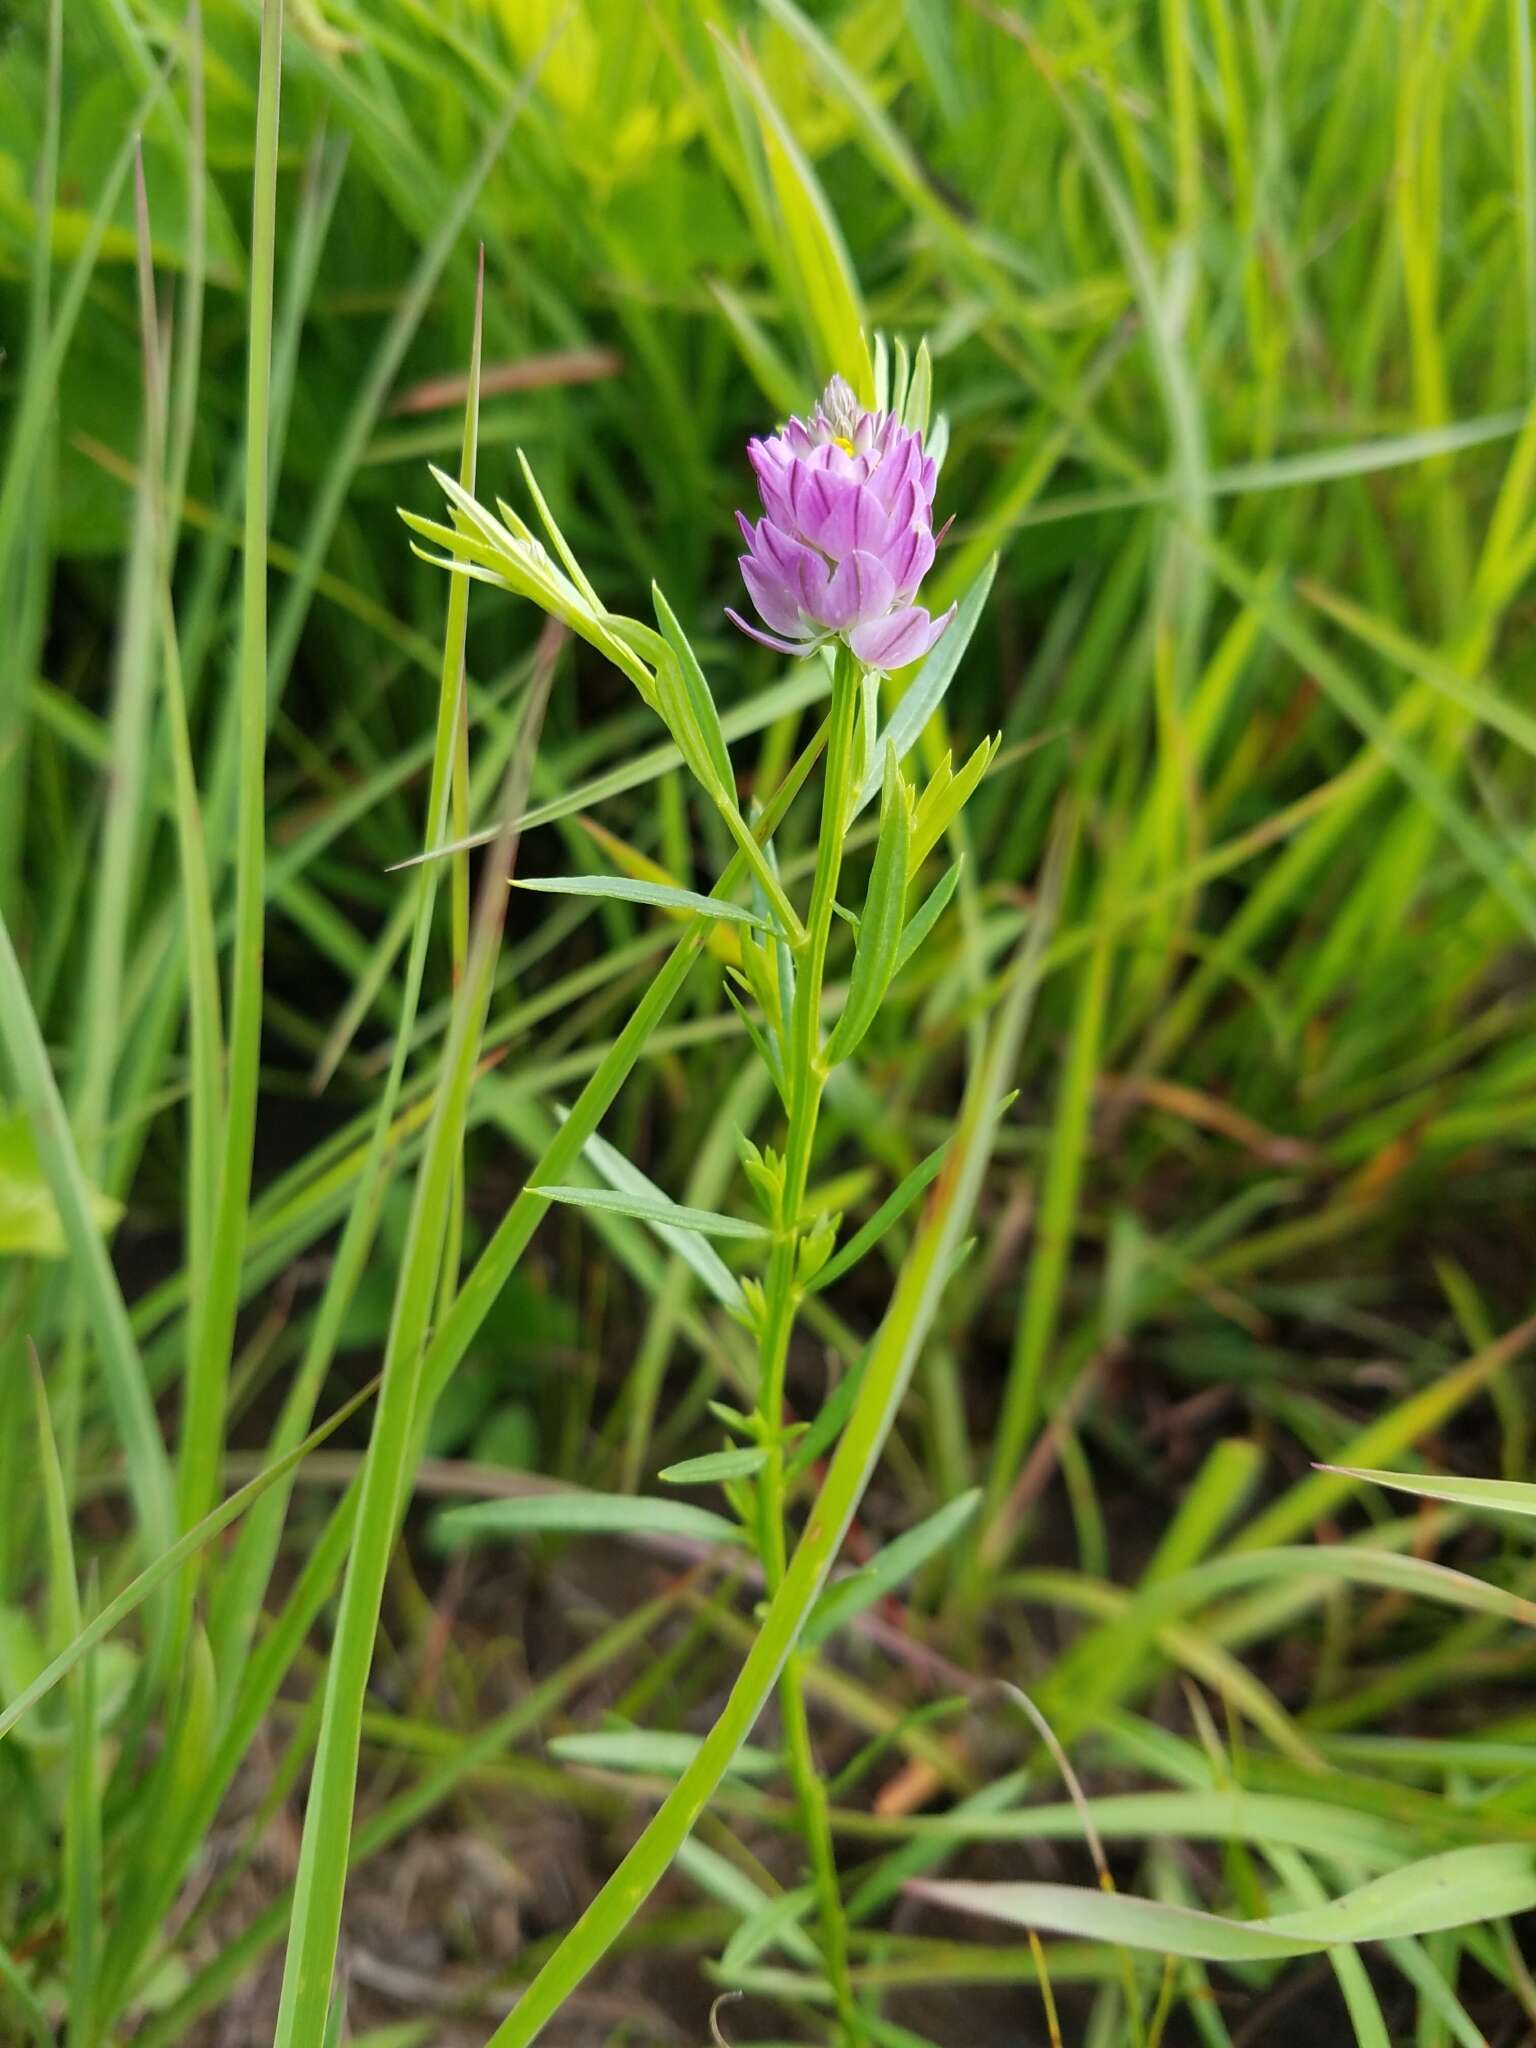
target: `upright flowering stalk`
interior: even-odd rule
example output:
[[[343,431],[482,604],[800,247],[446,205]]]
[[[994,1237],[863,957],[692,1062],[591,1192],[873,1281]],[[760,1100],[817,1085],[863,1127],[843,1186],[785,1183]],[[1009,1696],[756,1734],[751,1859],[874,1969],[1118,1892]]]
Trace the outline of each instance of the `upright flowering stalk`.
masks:
[[[915,599],[937,551],[932,512],[938,469],[918,427],[905,425],[895,411],[861,409],[845,379],[834,376],[809,420],[792,418],[781,433],[748,444],[764,511],[756,525],[737,513],[747,548],[739,566],[765,632],[730,610],[740,629],[779,651],[802,656],[836,643],[817,857],[803,942],[793,949],[792,975],[755,941],[744,946],[741,976],[769,1020],[764,1044],[787,1113],[783,1153],[746,1145],[742,1156],[774,1235],[766,1275],[750,1297],[759,1339],[758,1402],[752,1426],[766,1454],[757,1479],[759,1546],[770,1595],[782,1584],[787,1563],[787,1471],[784,1394],[790,1342],[799,1305],[833,1252],[839,1218],[806,1214],[808,1179],[821,1100],[829,1075],[867,1032],[896,969],[905,925],[908,881],[938,833],[928,834],[934,807],[919,825],[915,799],[889,743],[878,765],[877,692],[863,687],[870,672],[900,669],[926,655],[954,619],[955,606],[936,619]],[[822,1776],[812,1751],[799,1650],[788,1657],[778,1684],[785,1739],[818,1901],[824,1958],[843,2037],[852,2045],[868,2039],[849,1976],[845,1923]],[[869,773],[882,787],[880,834],[863,908],[846,1003],[828,1034],[823,1034],[824,974],[848,828]],[[985,748],[974,762],[977,779],[991,753]],[[954,789],[946,768],[938,799]],[[862,715],[864,746],[855,746]]]
[[[754,605],[769,631],[764,632],[728,609],[728,615],[744,632],[781,652],[804,656],[831,639],[842,639],[860,663],[886,672],[904,667],[926,654],[953,617],[954,606],[936,621],[913,600],[936,555],[932,510],[938,468],[918,429],[905,427],[894,412],[861,410],[847,381],[834,375],[809,421],[792,417],[781,433],[748,444],[764,512],[756,526],[737,512],[747,549],[740,566]]]
[[[939,462],[925,442],[930,366],[922,349],[909,377],[900,351],[894,379],[882,353],[875,383],[891,402],[865,411],[836,377],[812,414],[749,446],[764,508],[756,525],[744,519],[743,574],[763,628],[730,613],[747,634],[793,656],[832,650],[827,718],[782,786],[752,821],[738,807],[737,778],[709,682],[672,609],[653,591],[656,627],[609,612],[524,469],[553,557],[509,505],[493,514],[445,476],[453,524],[406,517],[453,569],[528,596],[621,668],[666,725],[699,791],[726,821],[738,851],[707,898],[644,861],[643,873],[542,878],[523,885],[658,905],[690,920],[683,969],[700,954],[706,919],[725,921],[730,995],[778,1093],[783,1115],[780,1144],[739,1143],[761,1222],[678,1207],[593,1133],[584,1156],[603,1189],[542,1173],[529,1187],[533,1198],[638,1215],[675,1248],[681,1231],[700,1240],[690,1263],[717,1300],[753,1332],[758,1366],[751,1414],[715,1404],[713,1411],[740,1443],[676,1471],[680,1483],[718,1479],[762,1568],[769,1599],[758,1634],[721,1716],[643,1834],[494,2037],[493,2048],[524,2048],[638,1907],[696,1821],[776,1683],[841,2048],[866,2048],[872,2032],[854,1994],[827,1802],[808,1727],[802,1659],[858,1609],[858,1586],[845,1583],[831,1609],[816,1606],[933,1314],[960,1228],[958,1181],[919,1228],[885,1320],[872,1338],[850,1406],[814,1421],[804,1443],[785,1415],[785,1386],[795,1322],[807,1297],[854,1265],[936,1178],[945,1148],[914,1169],[881,1207],[880,1220],[839,1245],[841,1217],[816,1211],[808,1191],[820,1109],[829,1076],[858,1051],[896,977],[933,928],[957,882],[955,861],[908,915],[909,891],[993,756],[985,740],[957,772],[946,758],[919,794],[901,764],[939,703],[988,594],[990,565],[956,607],[935,618],[916,600],[937,548],[932,512]],[[814,870],[803,910],[788,899],[771,838],[820,756],[824,762]],[[877,844],[858,906],[838,904],[849,825],[879,793]],[[834,1000],[825,972],[840,909],[855,932],[844,993]],[[934,650],[883,728],[878,676],[920,660]],[[758,1269],[736,1273],[707,1246],[711,1235],[758,1245]],[[789,1514],[829,1452],[827,1475],[792,1547]]]

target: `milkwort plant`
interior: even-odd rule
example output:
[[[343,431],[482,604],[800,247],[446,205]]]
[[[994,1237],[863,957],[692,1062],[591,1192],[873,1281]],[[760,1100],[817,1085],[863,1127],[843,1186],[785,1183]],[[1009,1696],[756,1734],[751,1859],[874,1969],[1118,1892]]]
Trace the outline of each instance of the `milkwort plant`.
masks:
[[[824,664],[830,701],[822,724],[769,811],[744,813],[715,698],[689,640],[659,588],[653,588],[656,627],[608,612],[555,521],[525,460],[523,472],[554,555],[505,501],[493,513],[441,471],[452,524],[404,514],[430,560],[527,598],[613,660],[663,721],[695,782],[728,829],[738,853],[708,895],[644,875],[523,879],[522,888],[648,902],[725,928],[727,992],[777,1094],[783,1132],[777,1144],[738,1135],[755,1220],[677,1205],[601,1138],[585,1145],[594,1185],[540,1184],[544,1199],[641,1219],[677,1250],[755,1341],[750,1407],[711,1403],[729,1446],[663,1472],[670,1483],[720,1485],[735,1521],[725,1534],[752,1554],[770,1599],[761,1630],[725,1713],[641,1841],[497,2034],[498,2044],[530,2039],[659,1878],[774,1684],[820,1932],[820,1959],[843,2038],[868,2039],[850,1980],[845,1923],[825,1796],[808,1722],[800,1656],[888,1590],[890,1567],[824,1583],[893,1413],[922,1332],[955,1259],[970,1192],[955,1181],[933,1203],[880,1332],[817,1416],[787,1420],[786,1376],[797,1319],[807,1298],[848,1272],[942,1175],[952,1139],[914,1169],[864,1227],[844,1239],[840,1219],[810,1199],[810,1174],[823,1096],[873,1028],[887,992],[948,907],[960,877],[959,855],[931,882],[925,871],[989,766],[998,742],[984,739],[957,771],[947,755],[924,780],[905,765],[955,673],[992,581],[990,564],[964,599],[935,619],[917,600],[936,551],[933,506],[946,430],[932,421],[930,352],[879,343],[864,367],[870,404],[837,374],[810,415],[749,446],[762,506],[755,524],[741,513],[742,575],[762,625],[729,611],[742,631],[780,651]],[[822,769],[814,870],[803,908],[792,901],[775,864],[773,830],[820,758]],[[903,1576],[959,1531],[980,1496],[965,1495],[886,1553]],[[861,893],[844,887],[851,830],[878,799],[874,850]],[[839,1452],[796,1545],[791,1513],[808,1478],[835,1441]],[[828,983],[829,948],[839,919],[853,929],[852,961],[845,988]],[[998,1106],[994,1074],[983,1074],[970,1122],[990,1124]],[[737,1273],[714,1247],[722,1240],[743,1252],[749,1269]],[[889,688],[894,674],[927,657],[904,692]],[[495,1526],[495,1517],[463,1509],[464,1528]]]

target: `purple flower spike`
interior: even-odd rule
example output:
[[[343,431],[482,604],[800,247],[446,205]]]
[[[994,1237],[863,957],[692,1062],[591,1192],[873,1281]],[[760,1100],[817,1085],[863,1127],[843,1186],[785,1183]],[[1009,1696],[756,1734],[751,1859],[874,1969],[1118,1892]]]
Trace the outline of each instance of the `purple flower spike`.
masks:
[[[922,433],[904,428],[893,414],[862,410],[848,382],[834,375],[809,421],[791,418],[781,434],[748,443],[764,513],[756,525],[737,513],[748,551],[740,559],[744,581],[766,632],[728,608],[727,615],[743,632],[782,653],[805,656],[833,638],[842,638],[866,668],[901,669],[926,654],[954,616],[954,607],[936,620],[913,599],[936,554],[932,510],[937,465],[924,452]]]

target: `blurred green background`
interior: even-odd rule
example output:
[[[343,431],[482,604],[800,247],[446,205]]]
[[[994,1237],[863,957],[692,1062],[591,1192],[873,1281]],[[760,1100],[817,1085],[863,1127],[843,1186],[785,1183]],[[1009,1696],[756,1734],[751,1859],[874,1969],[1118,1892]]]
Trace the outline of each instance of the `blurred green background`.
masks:
[[[479,247],[485,264],[481,493],[523,502],[517,448],[608,604],[646,616],[653,577],[687,626],[726,711],[743,706],[742,789],[770,788],[805,734],[779,662],[733,632],[735,507],[750,500],[747,435],[806,408],[834,363],[850,282],[869,332],[928,337],[947,428],[936,595],[956,596],[1000,552],[994,598],[930,736],[966,754],[989,731],[1004,745],[969,813],[965,915],[951,915],[829,1105],[820,1180],[851,1216],[871,1210],[946,1132],[971,1033],[1041,913],[1052,916],[1032,1026],[978,1224],[866,1513],[893,1534],[973,1483],[988,1489],[980,1553],[938,1564],[917,1583],[900,1625],[974,1676],[1007,1675],[1036,1692],[1102,1787],[1177,1779],[1172,1742],[1196,1751],[1220,1723],[1239,1779],[1396,1817],[1404,1856],[1478,1830],[1522,1838],[1530,1796],[1495,1761],[1527,1734],[1531,1649],[1498,1621],[1375,1594],[1266,1594],[1202,1608],[1203,1663],[1148,1629],[1137,1655],[1094,1656],[1095,1626],[1200,1557],[1372,1529],[1519,1589],[1524,1550],[1484,1522],[1399,1523],[1344,1483],[1308,1477],[1312,1460],[1527,1476],[1532,1390],[1536,101],[1526,0],[291,0],[282,108],[269,561],[268,897],[255,1197],[224,1471],[256,1463],[301,1355],[399,1014],[408,907],[391,868],[420,847],[445,583],[411,554],[397,506],[435,512],[427,467],[456,465]],[[216,917],[228,937],[256,17],[237,1],[69,0],[51,76],[47,9],[21,6],[0,28],[0,895],[170,1441],[185,1337],[186,983],[147,446],[132,139],[138,134],[161,338],[176,545],[171,586]],[[434,1417],[432,1485],[489,1467],[648,1487],[659,1464],[713,1442],[705,1411],[732,1345],[689,1273],[624,1221],[556,1213]],[[418,1518],[397,1560],[376,1676],[364,1805],[459,1752],[528,1674],[585,1635],[646,1573],[612,1548],[441,1566]],[[126,1576],[114,1421],[82,1325],[78,1286],[23,1118],[0,1121],[0,1600],[12,1618],[37,1608],[41,1530],[25,1343],[50,1377],[83,1550],[112,1590]],[[623,904],[514,902],[466,1151],[471,1253],[661,959],[667,926]],[[408,1921],[471,2018],[610,1863],[631,1803],[540,1761],[497,1784],[514,1822],[452,1790],[444,1894]],[[531,871],[657,862],[705,888],[724,862],[716,824],[647,763],[661,731],[624,681],[586,649],[562,656],[533,785],[558,816],[524,840]],[[679,1199],[718,1203],[765,1109],[740,1024],[701,969],[610,1118],[607,1135]],[[259,1883],[270,1811],[302,1769],[305,1683],[249,1821],[239,1879],[193,1940],[166,1934],[155,2040],[260,2038],[266,1942],[232,1943],[282,1893],[281,1855]],[[638,1686],[630,1651],[565,1715],[695,1727],[739,1653],[741,1620],[713,1596]],[[490,823],[541,619],[478,590],[470,612],[473,823]],[[649,1939],[687,1957],[686,1988],[641,1952],[633,1997],[695,2031],[699,1951],[728,1907],[684,1878]],[[864,1767],[855,1801],[901,1768],[973,1791],[1025,1737],[984,1714]],[[0,1921],[47,1956],[55,1821],[40,1793],[0,1853]],[[405,1215],[403,1189],[346,1318],[322,1409],[376,1370]],[[884,1305],[867,1267],[791,1370],[800,1412],[811,1412]],[[1472,1940],[1468,2009],[1500,2041],[1532,1996],[1502,1936]],[[1384,2040],[1465,2040],[1411,1974],[1386,1972]],[[432,954],[407,1100],[428,1093],[447,1018],[449,944]],[[908,2024],[956,2039],[957,1941],[908,1995]],[[929,1680],[869,1649],[837,1682],[919,1707]],[[273,1580],[275,1602],[330,1496],[300,1485]],[[1077,2034],[1108,2043],[1116,1978],[1085,1963]],[[885,1724],[823,1697],[829,1770]],[[1297,2007],[1234,1995],[1244,2040],[1291,2039]],[[466,1839],[529,1907],[498,1925]],[[1167,2039],[1218,2039],[1183,1976]],[[1247,1847],[1201,1852],[1240,1901],[1255,1894]],[[1372,2039],[1328,1989],[1318,2040]],[[421,2020],[411,1992],[363,1983],[379,2014]]]

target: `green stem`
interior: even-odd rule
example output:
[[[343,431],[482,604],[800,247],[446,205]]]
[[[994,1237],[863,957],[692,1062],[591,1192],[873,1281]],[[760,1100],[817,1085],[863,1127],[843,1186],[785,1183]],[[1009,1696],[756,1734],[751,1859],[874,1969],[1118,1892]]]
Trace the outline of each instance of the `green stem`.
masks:
[[[765,1285],[766,1303],[759,1350],[759,1404],[769,1455],[759,1478],[758,1499],[763,1568],[770,1596],[780,1591],[786,1569],[786,1490],[782,1434],[784,1387],[790,1341],[800,1298],[797,1276],[803,1209],[817,1120],[828,1071],[822,1060],[820,1016],[826,958],[850,806],[856,784],[852,760],[861,671],[851,654],[841,651],[834,676],[821,819],[808,919],[798,953],[786,1062],[789,1090],[784,1172],[776,1236]],[[824,1790],[813,1753],[799,1658],[791,1653],[778,1682],[787,1758],[809,1856],[821,1923],[823,1954],[842,2036],[854,2048],[866,2038],[849,1975],[846,1930]]]
[[[730,831],[792,947],[798,949],[806,943],[806,932],[784,890],[777,873],[751,827],[732,803],[718,806],[720,814]]]
[[[254,170],[245,425],[244,514],[238,690],[239,775],[235,843],[235,909],[227,1051],[228,1075],[214,1212],[207,1242],[207,1267],[194,1291],[182,1437],[179,1503],[181,1526],[190,1529],[210,1508],[216,1495],[246,1237],[260,1075],[265,907],[269,440],[283,22],[283,0],[265,0],[262,16]],[[177,1616],[178,1643],[189,1625],[196,1580],[194,1568],[183,1579]]]
[[[974,1071],[953,1146],[896,1285],[890,1307],[872,1344],[854,1407],[805,1526],[720,1716],[642,1834],[491,2038],[488,2048],[526,2048],[624,1929],[671,1864],[770,1696],[819,1595],[883,1446],[950,1272],[989,1153],[1000,1090],[1013,1071],[1033,982],[1017,975],[980,1066]]]

